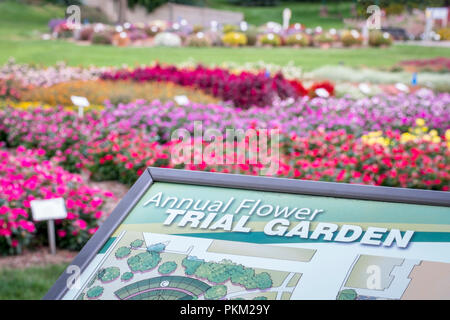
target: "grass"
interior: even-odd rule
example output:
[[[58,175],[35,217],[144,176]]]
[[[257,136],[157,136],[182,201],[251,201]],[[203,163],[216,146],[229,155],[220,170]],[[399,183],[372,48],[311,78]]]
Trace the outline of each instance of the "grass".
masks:
[[[62,272],[64,272],[66,265],[64,264],[59,264],[55,265],[51,265],[43,267],[35,267],[24,269],[0,269],[0,300],[37,300],[42,298],[54,283]]]
[[[263,60],[268,63],[284,65],[290,61],[308,71],[326,65],[343,64],[349,66],[389,67],[404,59],[416,59],[450,55],[450,48],[434,48],[414,46],[402,46],[398,45],[387,49],[366,48],[356,49],[333,49],[327,50],[312,48],[234,48],[215,47],[211,48],[164,48],[160,47],[150,48],[139,48],[133,47],[121,48],[97,45],[93,46],[82,46],[63,40],[47,41],[39,39],[38,32],[46,32],[49,19],[63,16],[65,10],[54,5],[28,6],[12,1],[0,2],[0,64],[4,64],[10,57],[14,57],[19,62],[52,65],[59,61],[65,61],[70,65],[82,65],[115,66],[141,64],[147,64],[155,60],[167,63],[176,63],[183,62],[190,58],[205,64],[218,64],[225,61],[231,61],[240,63]],[[307,5],[297,3],[298,8],[302,7],[305,11],[314,9],[320,5]],[[260,10],[265,10],[269,8],[243,8],[244,11],[255,10],[255,14]],[[222,2],[214,1],[213,5],[220,6]]]
[[[206,3],[211,7],[219,9],[242,12],[246,21],[251,24],[258,25],[271,21],[282,23],[282,13],[285,8],[290,8],[292,12],[290,22],[294,23],[298,22],[312,28],[317,26],[321,26],[326,29],[335,28],[343,28],[344,26],[342,19],[351,17],[351,8],[352,2],[328,3],[327,5],[329,17],[320,17],[319,13],[321,5],[321,1],[311,2],[296,2],[282,1],[279,5],[272,7],[249,7],[232,5],[228,4],[227,0],[210,0]]]
[[[333,49],[325,50],[313,48],[304,48],[300,49],[290,48],[225,48],[221,47],[207,48],[166,48],[162,47],[148,48],[120,48],[108,46],[81,46],[61,40],[55,41],[42,41],[38,40],[22,41],[8,41],[0,40],[0,64],[5,63],[9,57],[14,57],[19,62],[33,63],[47,65],[52,65],[59,61],[65,61],[70,65],[77,65],[120,66],[124,64],[132,65],[139,64],[147,64],[155,60],[167,63],[176,63],[183,62],[190,58],[205,64],[219,64],[226,61],[241,63],[263,60],[268,63],[284,65],[292,60],[296,66],[300,66],[306,70],[311,70],[320,66],[341,64],[351,66],[388,67],[406,59],[416,59],[450,55],[450,48],[433,48],[413,46],[395,46],[385,49],[368,48],[354,49]]]

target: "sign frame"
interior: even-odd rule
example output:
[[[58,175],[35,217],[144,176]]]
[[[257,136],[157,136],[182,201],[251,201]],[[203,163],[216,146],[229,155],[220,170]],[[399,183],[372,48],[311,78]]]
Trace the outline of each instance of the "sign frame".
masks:
[[[208,172],[152,167],[148,167],[126,194],[113,211],[70,264],[79,267],[81,274],[97,254],[109,238],[122,223],[154,182],[160,182],[195,185],[272,192],[319,196],[363,200],[450,207],[450,192],[400,188],[352,184],[269,177],[253,176],[234,174]],[[66,269],[42,299],[47,300],[53,300],[62,299],[68,290],[67,284],[72,274]]]

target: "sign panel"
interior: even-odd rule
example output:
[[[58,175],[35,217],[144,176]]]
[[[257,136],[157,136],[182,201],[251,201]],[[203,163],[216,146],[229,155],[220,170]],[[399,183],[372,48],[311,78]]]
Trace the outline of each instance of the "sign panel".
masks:
[[[34,221],[54,220],[61,219],[65,219],[67,216],[67,212],[65,207],[65,203],[63,198],[53,198],[55,199],[35,200],[30,201],[30,204],[32,212],[32,216]]]
[[[46,299],[231,299],[450,299],[450,196],[444,192],[411,190],[270,178],[255,177],[155,168],[149,168],[72,263],[82,269],[78,286],[67,287],[68,275],[64,273],[47,295]]]

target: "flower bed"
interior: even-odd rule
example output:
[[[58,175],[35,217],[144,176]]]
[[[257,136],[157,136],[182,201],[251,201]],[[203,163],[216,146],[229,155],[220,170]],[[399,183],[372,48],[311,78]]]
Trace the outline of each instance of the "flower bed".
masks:
[[[363,42],[361,31],[363,26],[356,26],[351,30],[344,29],[340,30],[333,29],[325,30],[319,26],[313,29],[307,28],[299,23],[293,23],[286,29],[276,22],[268,22],[260,26],[247,25],[244,21],[239,25],[226,24],[220,27],[216,24],[209,27],[200,25],[189,25],[187,21],[171,23],[167,21],[158,20],[146,24],[140,23],[132,24],[128,23],[114,26],[100,23],[77,25],[59,21],[57,25],[49,24],[53,36],[60,38],[72,38],[85,43],[122,46],[163,46],[172,47],[189,46],[200,47],[223,46],[235,47],[242,46],[267,46],[271,47],[286,46],[300,47],[311,46],[323,48],[326,43],[328,49],[331,46],[339,47],[353,45],[361,46]],[[382,41],[369,42],[370,46],[388,45],[392,44],[392,36],[386,32],[370,32],[376,35],[371,35],[371,39],[376,38]]]
[[[2,174],[0,178],[0,250],[1,254],[13,254],[20,253],[27,246],[44,244],[46,238],[45,233],[45,224],[31,221],[30,201],[34,199],[46,199],[62,197],[66,200],[66,207],[68,211],[68,219],[56,221],[57,245],[62,248],[75,249],[80,249],[91,235],[97,230],[99,221],[104,214],[102,208],[105,197],[113,197],[111,193],[87,187],[81,176],[69,173],[57,164],[57,160],[44,160],[45,151],[43,149],[29,150],[21,146],[14,151],[0,149],[0,170]]]
[[[435,72],[450,72],[450,58],[442,57],[427,59],[407,60],[399,62],[399,67],[404,69],[407,71],[419,72],[418,71],[424,72],[428,71]]]
[[[450,116],[447,111],[450,104],[450,94],[435,95],[431,92],[421,92],[416,94],[393,96],[379,96],[357,100],[344,98],[314,99],[305,98],[293,103],[277,103],[270,109],[253,108],[242,110],[220,105],[204,105],[193,103],[183,106],[172,103],[138,101],[129,104],[107,105],[104,111],[90,111],[85,118],[79,119],[74,112],[61,109],[50,110],[32,109],[28,111],[5,107],[0,112],[1,134],[8,145],[13,146],[21,142],[28,147],[44,149],[47,156],[58,155],[61,165],[73,171],[85,167],[96,180],[117,180],[129,184],[133,183],[146,166],[156,166],[256,174],[258,166],[253,167],[246,163],[234,166],[182,165],[170,162],[170,155],[172,150],[171,133],[179,127],[193,133],[195,120],[202,121],[203,129],[215,128],[224,133],[226,128],[257,128],[280,129],[281,150],[279,175],[297,178],[435,189],[445,190],[448,180],[448,146],[450,123]],[[371,179],[353,175],[354,170],[364,175],[368,164],[375,164],[380,170],[370,175]],[[393,168],[399,168],[398,178],[385,178]],[[350,159],[351,167],[347,168],[346,159]],[[383,131],[388,138],[380,137]],[[338,177],[338,172],[347,170]]]
[[[37,87],[22,93],[21,99],[25,101],[37,101],[52,105],[59,105],[68,106],[72,105],[71,96],[82,96],[87,98],[90,104],[99,105],[103,104],[107,100],[114,104],[131,102],[137,99],[143,99],[151,101],[157,99],[163,101],[172,100],[177,96],[185,96],[190,100],[201,103],[219,103],[218,99],[211,96],[188,87],[184,87],[171,83],[158,83],[154,82],[148,83],[139,83],[127,81],[112,81],[91,80],[87,81],[74,81],[62,82],[49,87]]]
[[[220,98],[224,101],[232,101],[235,106],[245,108],[252,106],[264,107],[271,106],[273,102],[276,98],[284,100],[291,97],[294,98],[308,94],[314,95],[317,85],[310,90],[306,90],[299,81],[293,80],[286,80],[280,72],[272,76],[263,72],[253,73],[244,71],[238,74],[234,74],[225,69],[218,68],[210,69],[199,65],[194,69],[184,69],[173,66],[157,66],[138,68],[131,70],[126,69],[102,73],[101,78],[105,80],[131,80],[139,82],[153,81],[162,82],[169,82],[184,86],[196,88],[214,96]],[[323,85],[322,83],[320,87],[325,89],[330,95],[334,93],[332,84]]]

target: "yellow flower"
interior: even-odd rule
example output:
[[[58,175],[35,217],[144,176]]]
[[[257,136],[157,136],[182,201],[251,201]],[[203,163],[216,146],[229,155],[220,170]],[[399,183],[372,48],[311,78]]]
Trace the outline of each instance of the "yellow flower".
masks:
[[[425,120],[421,118],[417,118],[419,119],[416,119],[416,125],[421,127],[425,125]]]
[[[450,129],[447,129],[445,133],[445,137],[447,141],[450,141]]]
[[[415,139],[415,136],[411,134],[408,131],[407,133],[403,133],[400,138],[400,142],[403,143],[405,143],[411,141]]]
[[[432,137],[432,142],[435,143],[440,143],[441,142],[441,138],[439,136],[436,136]]]

